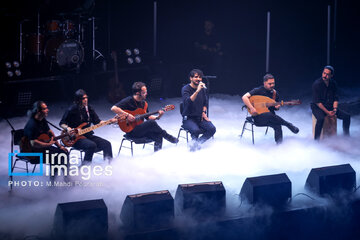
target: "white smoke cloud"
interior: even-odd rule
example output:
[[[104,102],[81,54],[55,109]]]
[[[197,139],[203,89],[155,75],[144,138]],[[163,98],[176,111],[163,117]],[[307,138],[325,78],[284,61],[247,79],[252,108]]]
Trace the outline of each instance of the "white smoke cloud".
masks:
[[[127,195],[162,190],[169,190],[174,198],[178,184],[217,181],[222,181],[227,192],[227,212],[229,216],[238,216],[247,209],[246,204],[240,205],[239,192],[246,178],[271,174],[286,173],[292,182],[292,194],[303,193],[311,194],[304,190],[306,178],[312,168],[348,163],[359,173],[360,167],[359,157],[360,129],[360,119],[358,115],[352,118],[351,137],[342,136],[341,120],[338,121],[338,136],[316,143],[312,138],[312,124],[311,113],[307,104],[290,107],[284,107],[277,113],[301,129],[296,136],[283,126],[284,143],[280,145],[275,145],[272,128],[265,136],[265,128],[255,128],[255,146],[251,141],[251,133],[247,131],[242,138],[239,137],[246,114],[245,110],[241,111],[242,102],[240,96],[215,95],[210,100],[210,117],[217,129],[215,136],[203,145],[201,151],[189,152],[185,139],[181,139],[177,146],[164,140],[163,149],[155,154],[152,146],[147,145],[144,150],[141,145],[135,145],[134,156],[132,158],[129,149],[123,149],[118,158],[117,155],[123,134],[120,129],[109,126],[102,127],[95,130],[95,134],[111,141],[114,155],[112,163],[112,176],[93,176],[87,182],[78,177],[73,177],[72,180],[95,185],[93,186],[52,187],[16,187],[9,193],[7,170],[8,166],[7,155],[10,151],[10,128],[5,121],[0,122],[0,148],[2,155],[0,163],[1,194],[0,209],[0,233],[8,233],[15,236],[36,235],[45,236],[50,233],[57,203],[103,198],[108,207],[109,215],[110,232],[116,232],[120,223],[119,217],[122,204]],[[182,120],[178,109],[180,98],[174,98],[161,101],[150,101],[150,111],[154,111],[167,104],[175,104],[176,110],[166,112],[158,124],[176,137]],[[48,120],[57,125],[67,105],[63,103],[49,104],[50,111]],[[113,115],[107,102],[100,101],[92,103],[102,120],[110,119]],[[27,117],[17,117],[9,119],[16,129],[23,128],[26,122]],[[14,177],[14,180],[31,180],[48,181],[47,177]],[[108,166],[103,161],[101,155],[95,155],[93,165]],[[311,200],[304,196],[296,196],[297,201],[306,204]]]

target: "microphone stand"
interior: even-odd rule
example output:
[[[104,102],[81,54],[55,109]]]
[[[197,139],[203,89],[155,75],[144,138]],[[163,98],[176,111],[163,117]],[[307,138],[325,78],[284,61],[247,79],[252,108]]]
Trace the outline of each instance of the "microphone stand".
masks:
[[[207,83],[206,89],[208,100],[207,113],[207,117],[209,117],[209,105],[210,95],[209,97],[210,91],[210,81],[208,80],[212,79],[216,79],[217,77],[218,76],[206,75],[201,78],[206,79]]]

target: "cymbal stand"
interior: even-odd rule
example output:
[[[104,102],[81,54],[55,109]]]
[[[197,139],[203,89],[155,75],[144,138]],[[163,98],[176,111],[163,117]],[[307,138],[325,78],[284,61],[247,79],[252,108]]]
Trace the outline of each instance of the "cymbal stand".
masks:
[[[38,12],[37,23],[37,34],[36,38],[37,36],[36,43],[36,48],[37,62],[40,63],[40,54],[41,56],[40,49],[40,11]]]
[[[20,64],[22,64],[23,56],[23,31],[22,29],[23,25],[23,21],[20,21],[19,26],[19,60]]]
[[[89,19],[92,21],[92,51],[93,61],[96,60],[101,57],[104,58],[103,54],[100,51],[96,50],[95,45],[96,41],[95,32],[95,17],[93,17]]]

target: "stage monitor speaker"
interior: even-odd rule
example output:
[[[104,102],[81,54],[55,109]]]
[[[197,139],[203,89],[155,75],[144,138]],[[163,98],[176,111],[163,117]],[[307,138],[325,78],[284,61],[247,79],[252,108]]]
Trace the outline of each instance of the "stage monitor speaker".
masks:
[[[164,228],[172,226],[174,218],[174,200],[169,191],[165,189],[164,191],[160,191],[130,195],[127,196],[125,200],[121,210],[120,217],[126,229],[135,230],[148,230],[158,228]]]
[[[328,195],[333,197],[340,194],[353,191],[356,186],[356,174],[354,170],[350,164],[344,164],[342,165],[330,166],[318,168],[313,168],[310,172],[306,181],[305,187],[314,192],[322,196]]]
[[[54,221],[54,229],[55,239],[81,239],[86,240],[84,239],[106,240],[108,233],[108,214],[107,207],[103,199],[98,199],[96,200],[91,200],[75,202],[63,203],[58,204],[56,209]]]
[[[291,181],[285,173],[281,173],[283,174],[278,174],[262,176],[246,178],[240,192],[240,197],[243,199],[247,199],[249,203],[254,204],[264,204],[269,205],[275,207],[280,207],[285,205],[291,196],[292,192],[292,188]]]
[[[226,192],[222,182],[218,181],[216,182],[211,182],[188,184],[182,184],[178,186],[175,197],[175,211],[176,215],[190,215],[194,217],[220,216],[224,213],[226,206]]]

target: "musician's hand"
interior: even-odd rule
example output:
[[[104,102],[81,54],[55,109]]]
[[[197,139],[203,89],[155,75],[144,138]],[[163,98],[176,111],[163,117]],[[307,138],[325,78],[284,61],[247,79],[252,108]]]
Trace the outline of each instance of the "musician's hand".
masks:
[[[126,116],[126,121],[127,119],[130,123],[131,122],[135,121],[135,117],[131,114],[129,112]]]
[[[202,120],[209,121],[211,120],[208,118],[206,113],[204,111],[202,114]]]
[[[275,109],[279,109],[281,105],[279,104],[275,106],[274,105]]]
[[[258,115],[258,114],[257,110],[253,107],[251,108],[250,109],[250,114],[253,115]]]
[[[205,84],[204,83],[200,81],[199,83],[196,91],[198,92],[202,89],[205,88]]]
[[[328,111],[327,114],[329,117],[334,117],[336,113],[336,111]]]
[[[160,110],[158,111],[159,115],[158,114],[157,119],[160,119],[164,113],[164,111],[162,110]]]
[[[51,137],[50,141],[47,143],[47,147],[48,145],[49,147],[56,143],[57,142],[52,139],[55,137]]]
[[[60,146],[59,148],[67,153],[68,153],[68,149],[63,146]]]

